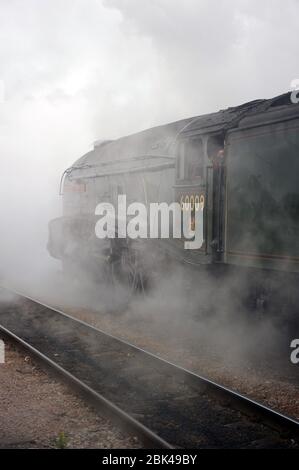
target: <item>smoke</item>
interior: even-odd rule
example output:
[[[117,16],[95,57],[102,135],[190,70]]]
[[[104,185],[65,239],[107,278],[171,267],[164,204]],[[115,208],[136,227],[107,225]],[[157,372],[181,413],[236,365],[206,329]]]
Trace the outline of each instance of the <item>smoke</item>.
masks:
[[[279,0],[265,0],[262,4],[256,0],[188,0],[182,3],[171,0],[139,1],[51,0],[2,0],[0,7],[0,78],[4,84],[4,102],[0,104],[0,146],[1,152],[0,197],[1,238],[0,251],[0,277],[38,294],[46,294],[58,303],[69,300],[78,306],[90,306],[99,311],[105,311],[108,306],[116,311],[114,290],[96,286],[60,284],[59,265],[46,252],[48,221],[61,214],[61,200],[58,195],[59,181],[62,172],[89,149],[95,139],[111,139],[163,123],[232,106],[253,99],[270,97],[286,91],[297,74],[297,24],[299,5],[296,0],[285,0],[283,11]],[[242,346],[247,325],[239,306],[235,304],[231,295],[231,285],[206,278],[199,287],[192,279],[186,292],[184,275],[176,271],[159,284],[147,301],[133,301],[127,312],[129,323],[137,319],[156,325],[156,334],[163,323],[165,332],[170,324],[173,339],[176,333],[194,331],[194,339],[208,337],[223,348],[234,339],[233,345]],[[262,329],[247,330],[256,338],[275,335],[266,323]],[[125,292],[116,299],[120,305],[128,298]],[[210,313],[219,309],[220,304],[222,308],[217,318]],[[182,326],[181,317],[191,317]]]

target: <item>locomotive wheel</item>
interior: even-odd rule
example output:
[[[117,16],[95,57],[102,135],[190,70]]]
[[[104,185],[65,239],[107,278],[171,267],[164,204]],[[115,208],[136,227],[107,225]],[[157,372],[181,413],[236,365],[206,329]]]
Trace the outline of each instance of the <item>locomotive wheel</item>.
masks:
[[[118,252],[112,251],[109,261],[109,275],[110,281],[114,286],[121,285],[128,289],[131,296],[135,293],[140,293],[144,294],[146,289],[146,279],[142,269],[142,266],[137,252],[126,247]]]

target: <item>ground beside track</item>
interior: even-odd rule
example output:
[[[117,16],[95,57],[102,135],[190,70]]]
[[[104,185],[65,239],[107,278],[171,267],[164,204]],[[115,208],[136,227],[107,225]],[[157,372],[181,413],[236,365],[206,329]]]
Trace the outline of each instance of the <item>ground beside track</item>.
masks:
[[[105,418],[99,415],[95,410],[74,394],[70,388],[40,368],[32,358],[9,340],[5,339],[5,364],[0,364],[0,414],[1,418],[0,437],[0,448],[58,448],[62,445],[68,448],[138,448],[142,447],[137,438],[126,436]]]
[[[60,275],[54,282],[52,277],[37,286],[19,284],[19,290],[47,304],[62,310],[104,331],[175,363],[228,387],[283,413],[299,420],[299,366],[290,364],[289,338],[287,339],[286,348],[283,352],[279,350],[275,351],[275,341],[270,342],[270,354],[266,355],[259,347],[264,340],[271,340],[274,332],[266,326],[257,342],[255,338],[259,333],[259,325],[250,332],[250,330],[243,331],[237,327],[232,333],[222,339],[218,333],[213,339],[210,328],[206,333],[205,324],[191,318],[178,308],[180,315],[173,309],[175,305],[167,291],[162,296],[170,305],[168,309],[159,297],[157,303],[154,297],[150,302],[137,303],[121,313],[108,312],[107,303],[103,299],[105,292],[100,286],[95,289],[77,286],[77,290]],[[218,327],[218,331],[227,333],[225,325]],[[294,331],[291,339],[299,337],[299,331]],[[248,336],[253,338],[252,345],[248,340]],[[229,330],[234,325],[229,324]],[[178,302],[177,295],[174,302]]]
[[[286,358],[286,368],[274,357],[272,362],[269,358],[254,363],[244,358],[237,361],[233,358],[229,359],[227,355],[221,356],[221,352],[204,340],[194,341],[194,334],[189,338],[184,335],[174,337],[171,333],[171,327],[167,328],[161,321],[161,328],[157,328],[157,326],[138,318],[124,315],[118,316],[82,309],[68,308],[64,305],[63,310],[75,317],[88,323],[104,331],[164,358],[176,364],[195,372],[223,385],[284,414],[299,420],[299,383],[298,376],[299,370],[298,366],[288,364],[288,358]]]

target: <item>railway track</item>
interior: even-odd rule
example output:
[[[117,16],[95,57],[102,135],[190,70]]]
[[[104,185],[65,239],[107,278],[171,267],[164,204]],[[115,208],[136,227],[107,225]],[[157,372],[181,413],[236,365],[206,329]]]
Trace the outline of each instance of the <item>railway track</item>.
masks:
[[[66,314],[27,297],[1,289],[0,294],[0,331],[19,343],[73,385],[104,413],[126,429],[139,436],[148,448],[187,448],[191,449],[216,448],[299,448],[299,423],[274,411],[193,373],[99,330]]]

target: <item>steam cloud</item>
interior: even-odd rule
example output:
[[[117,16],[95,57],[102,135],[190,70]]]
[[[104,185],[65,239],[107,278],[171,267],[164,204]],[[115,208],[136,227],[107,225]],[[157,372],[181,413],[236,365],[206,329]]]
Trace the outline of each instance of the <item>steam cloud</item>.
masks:
[[[110,0],[43,0],[2,0],[0,7],[0,78],[5,83],[5,99],[0,104],[0,144],[1,152],[0,197],[1,238],[0,251],[0,278],[13,280],[38,290],[52,272],[56,273],[59,268],[56,262],[50,259],[46,250],[48,220],[59,215],[61,210],[58,188],[61,172],[89,149],[93,141],[100,138],[108,139],[135,132],[145,128],[239,104],[253,99],[271,97],[286,91],[298,72],[297,43],[299,4],[297,0],[285,0],[282,11],[280,0],[211,0],[176,2],[172,0],[156,0],[151,2]],[[147,304],[141,308],[147,312]]]

